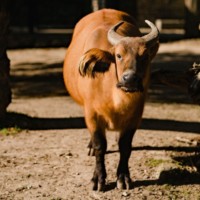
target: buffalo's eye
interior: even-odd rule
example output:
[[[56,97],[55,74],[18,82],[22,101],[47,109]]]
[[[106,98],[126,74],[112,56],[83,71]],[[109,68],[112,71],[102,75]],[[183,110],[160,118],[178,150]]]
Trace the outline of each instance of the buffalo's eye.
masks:
[[[116,57],[120,60],[122,60],[122,56],[120,54],[116,54]]]

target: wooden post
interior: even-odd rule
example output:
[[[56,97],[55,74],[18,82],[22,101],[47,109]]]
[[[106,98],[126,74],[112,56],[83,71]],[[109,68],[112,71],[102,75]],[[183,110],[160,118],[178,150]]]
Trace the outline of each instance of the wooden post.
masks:
[[[6,109],[9,104],[11,101],[11,91],[9,81],[9,69],[10,63],[6,53],[6,37],[9,19],[8,10],[8,0],[1,0],[0,3],[0,118],[3,118],[6,112]]]
[[[185,4],[185,37],[188,38],[195,38],[200,37],[200,32],[199,28],[200,24],[200,0],[184,0]]]
[[[38,2],[37,0],[29,0],[27,1],[28,9],[28,27],[29,33],[34,33],[35,29],[38,24],[37,25],[38,21],[38,12],[37,8]]]
[[[92,8],[93,12],[106,7],[106,0],[92,0]]]

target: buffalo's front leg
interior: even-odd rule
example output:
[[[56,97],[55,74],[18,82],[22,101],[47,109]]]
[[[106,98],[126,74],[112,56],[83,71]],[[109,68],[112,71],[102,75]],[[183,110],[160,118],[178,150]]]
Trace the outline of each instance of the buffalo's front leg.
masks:
[[[118,146],[119,144],[120,158],[120,159],[117,171],[117,188],[120,189],[129,189],[130,187],[131,182],[129,170],[128,165],[129,158],[131,154],[131,150],[132,148],[131,143],[132,145],[132,140],[135,130],[130,130],[121,134],[120,136]]]
[[[94,154],[96,158],[96,164],[92,180],[93,188],[93,190],[96,190],[103,191],[105,187],[106,172],[104,160],[105,159],[105,155],[107,146],[107,144],[106,140],[104,136],[101,132],[96,131],[93,135],[92,140],[92,147],[94,151]]]
[[[89,150],[88,151],[88,156],[95,156],[95,152],[93,148],[92,140],[90,140],[88,146],[87,146]]]

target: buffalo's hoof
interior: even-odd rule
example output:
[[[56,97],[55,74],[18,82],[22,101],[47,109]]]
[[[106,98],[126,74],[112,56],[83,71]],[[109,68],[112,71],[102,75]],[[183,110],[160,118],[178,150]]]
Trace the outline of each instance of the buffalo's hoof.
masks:
[[[131,186],[131,180],[129,176],[129,175],[124,174],[120,174],[117,180],[117,188],[120,189],[125,189],[129,190]]]
[[[104,192],[102,191],[105,191],[105,181],[103,181],[100,183],[99,184],[98,180],[93,178],[91,181],[92,183],[92,190]]]
[[[88,156],[95,156],[95,150],[93,148],[89,148],[88,152]]]
[[[91,139],[87,147],[89,148],[88,152],[88,156],[95,156],[95,151],[93,147],[92,146],[92,142]]]

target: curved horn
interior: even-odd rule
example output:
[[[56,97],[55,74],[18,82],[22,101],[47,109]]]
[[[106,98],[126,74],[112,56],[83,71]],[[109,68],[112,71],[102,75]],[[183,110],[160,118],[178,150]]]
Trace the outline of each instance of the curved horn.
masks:
[[[108,40],[112,45],[115,45],[124,37],[122,36],[117,33],[116,32],[117,28],[122,24],[125,22],[124,21],[120,21],[120,22],[116,24],[112,27],[109,29],[107,36]]]
[[[147,45],[152,46],[156,41],[157,43],[157,41],[159,37],[159,31],[157,27],[151,22],[149,20],[145,20],[146,23],[150,26],[151,30],[151,32],[144,36],[142,36],[142,37],[145,41],[147,44]]]

